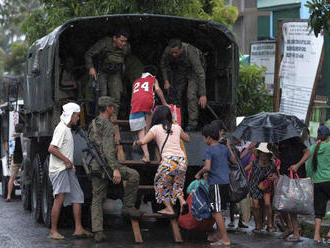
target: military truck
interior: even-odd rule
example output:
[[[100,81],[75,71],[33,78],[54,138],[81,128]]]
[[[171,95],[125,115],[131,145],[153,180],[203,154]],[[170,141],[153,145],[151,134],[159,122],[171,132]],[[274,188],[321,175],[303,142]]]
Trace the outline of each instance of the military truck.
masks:
[[[23,122],[22,114],[23,112],[23,100],[18,98],[20,98],[21,88],[23,80],[23,76],[13,75],[6,75],[1,78],[0,115],[0,160],[0,178],[2,185],[2,194],[3,198],[7,198],[8,187],[8,183],[10,175],[10,165],[14,150],[15,142],[14,136],[15,130],[15,125]],[[20,189],[19,177],[15,180],[12,195],[13,197],[16,189]]]
[[[172,16],[145,14],[125,14],[95,17],[75,18],[62,25],[46,36],[33,43],[28,52],[26,75],[24,86],[24,108],[25,112],[24,135],[28,140],[24,151],[26,155],[23,162],[22,179],[22,197],[24,209],[30,209],[36,221],[45,223],[49,227],[52,202],[52,191],[48,175],[49,154],[47,150],[52,137],[53,129],[59,121],[62,105],[70,100],[74,100],[82,105],[81,119],[81,126],[86,129],[90,121],[95,115],[95,96],[91,87],[93,84],[90,80],[84,61],[84,53],[99,40],[108,35],[112,35],[118,28],[126,29],[130,34],[129,40],[132,55],[126,59],[125,87],[127,93],[122,97],[117,125],[119,125],[121,141],[118,147],[120,163],[138,170],[141,177],[140,185],[152,185],[154,174],[157,168],[156,154],[152,158],[153,162],[147,166],[139,160],[142,156],[132,149],[131,144],[135,136],[129,131],[127,123],[129,112],[132,80],[140,76],[143,65],[152,64],[159,67],[161,55],[169,40],[173,38],[178,38],[199,48],[203,53],[206,59],[206,84],[209,109],[201,110],[199,127],[217,118],[222,119],[229,128],[234,127],[236,112],[236,88],[238,76],[238,46],[231,31],[222,24],[212,21],[199,20]],[[191,143],[185,145],[189,166],[187,177],[187,182],[191,181],[195,173],[203,163],[202,156],[205,146],[200,132],[191,132]],[[83,168],[82,151],[86,144],[79,135],[74,134],[75,146],[74,162],[79,180],[85,194],[86,211],[91,200],[91,184]],[[69,70],[77,85],[64,85],[62,79],[65,70]],[[152,201],[153,210],[157,208],[152,191],[150,194],[144,193],[145,199]],[[67,60],[71,60],[71,68],[66,68]],[[109,198],[116,194],[113,186]],[[162,84],[161,75],[157,76]],[[97,56],[93,62],[98,63]]]

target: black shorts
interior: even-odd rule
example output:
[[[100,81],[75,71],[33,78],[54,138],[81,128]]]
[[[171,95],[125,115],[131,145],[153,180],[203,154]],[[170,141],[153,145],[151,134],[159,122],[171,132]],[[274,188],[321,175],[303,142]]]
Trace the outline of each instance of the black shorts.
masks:
[[[213,213],[218,213],[222,211],[227,209],[227,204],[229,201],[229,184],[216,184],[214,185],[210,185],[209,188],[209,194],[210,198],[211,210]]]
[[[322,219],[325,215],[326,211],[327,203],[330,199],[330,182],[323,182],[321,183],[314,183],[314,206],[315,218],[319,218]]]

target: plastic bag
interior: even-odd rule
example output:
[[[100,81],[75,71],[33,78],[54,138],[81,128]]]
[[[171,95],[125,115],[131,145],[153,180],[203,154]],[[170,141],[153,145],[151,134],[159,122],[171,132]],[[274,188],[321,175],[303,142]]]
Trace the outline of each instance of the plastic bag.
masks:
[[[314,199],[313,194],[313,184],[311,178],[304,178],[300,179],[297,174],[295,174],[296,178],[293,178],[293,174],[291,170],[290,177],[283,175],[280,176],[276,186],[273,201],[273,205],[274,209],[281,212],[290,213],[296,214],[309,215],[313,214],[314,210],[313,203]]]

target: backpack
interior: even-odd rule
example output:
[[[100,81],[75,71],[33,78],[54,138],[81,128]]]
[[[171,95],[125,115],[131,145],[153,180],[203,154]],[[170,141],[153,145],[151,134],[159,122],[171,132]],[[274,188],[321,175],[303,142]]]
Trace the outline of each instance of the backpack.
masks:
[[[178,220],[178,224],[183,228],[187,230],[202,232],[212,232],[213,230],[213,226],[215,222],[216,221],[212,218],[199,221],[194,218],[191,213],[192,203],[193,194],[189,194],[187,200],[186,198],[186,202],[189,206],[189,210],[188,214],[182,215],[179,216]]]
[[[211,209],[210,200],[209,194],[207,188],[202,184],[200,184],[197,189],[193,192],[191,211],[192,216],[197,220],[199,220],[208,219],[212,217]]]

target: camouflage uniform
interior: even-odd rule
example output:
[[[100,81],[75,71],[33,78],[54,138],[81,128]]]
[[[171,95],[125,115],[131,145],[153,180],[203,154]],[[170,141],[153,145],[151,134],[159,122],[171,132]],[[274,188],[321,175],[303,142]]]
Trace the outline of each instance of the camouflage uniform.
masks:
[[[95,67],[92,60],[93,56],[98,55],[103,59],[99,64],[98,69],[98,80],[100,88],[100,96],[106,96],[109,94],[115,101],[119,106],[121,94],[123,90],[122,75],[122,66],[124,63],[125,58],[129,53],[129,44],[122,49],[117,48],[112,46],[113,41],[111,37],[105,37],[96,43],[87,51],[85,55],[85,60],[86,66],[89,70],[91,67]]]
[[[196,126],[198,123],[198,101],[200,96],[206,96],[205,79],[205,71],[202,64],[201,59],[202,52],[198,49],[191,45],[186,43],[182,43],[183,49],[182,54],[178,57],[173,57],[170,52],[170,48],[166,47],[162,55],[161,62],[161,68],[164,81],[168,79],[177,92],[177,97],[179,101],[180,107],[187,96],[188,125]],[[169,74],[170,72],[173,78],[169,78]]]
[[[112,175],[112,170],[119,169],[121,176],[121,180],[126,181],[123,199],[123,208],[122,210],[123,214],[131,214],[131,210],[136,210],[135,206],[139,181],[139,173],[135,170],[119,164],[116,159],[116,151],[114,139],[115,130],[113,124],[107,119],[100,115],[94,119],[96,129],[93,128],[93,121],[89,127],[88,134],[90,141],[94,142],[100,154],[106,162],[109,167],[110,175]],[[93,233],[103,231],[103,202],[106,198],[109,181],[106,177],[105,174],[95,160],[91,160],[91,170],[92,190],[93,196],[91,208],[92,228]],[[99,100],[99,105],[102,106],[100,103],[100,99],[112,99],[109,97],[101,97]]]

